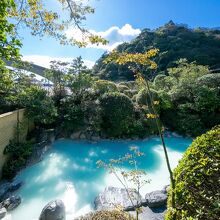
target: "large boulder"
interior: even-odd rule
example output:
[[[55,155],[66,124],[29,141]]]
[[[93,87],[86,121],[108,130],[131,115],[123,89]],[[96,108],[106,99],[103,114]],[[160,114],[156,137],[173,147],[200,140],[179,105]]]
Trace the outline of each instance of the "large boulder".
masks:
[[[81,132],[82,131],[77,131],[79,132],[75,132],[71,134],[70,138],[74,140],[78,140],[80,138]]]
[[[91,138],[92,141],[99,141],[101,139],[100,136],[96,135],[92,135]]]
[[[167,199],[167,195],[165,191],[166,190],[156,190],[158,191],[154,191],[150,193],[147,193],[145,196],[146,203],[148,207],[153,208],[158,207],[162,207],[166,205]]]
[[[4,208],[3,207],[7,209],[7,211],[11,211],[18,207],[20,205],[21,201],[21,197],[19,196],[12,196],[8,198],[7,199],[0,203],[0,208]]]
[[[10,184],[9,182],[1,182],[0,185],[0,202],[4,199],[9,190]]]
[[[110,210],[115,208],[116,206],[129,207],[133,206],[134,205],[132,204],[137,204],[137,201],[141,201],[142,200],[141,195],[137,193],[134,189],[130,189],[129,188],[127,193],[127,190],[123,188],[112,187],[109,187],[105,188],[104,192],[99,194],[95,199],[94,203],[95,205],[95,210]],[[132,203],[130,200],[128,193],[129,192],[131,198],[132,196]]]
[[[0,208],[0,219],[2,219],[7,215],[7,211],[6,208],[2,207],[4,208]]]
[[[142,220],[164,220],[164,217],[166,210],[165,206],[164,208],[156,208],[142,207],[142,211],[139,215],[138,217],[140,217],[137,219]],[[132,215],[132,216],[136,217],[136,213],[137,212],[133,211],[128,213]]]
[[[12,192],[17,191],[19,188],[20,190],[20,188],[23,184],[23,182],[19,180],[15,179],[12,183],[10,183],[9,187],[9,191]]]
[[[66,218],[65,212],[65,208],[64,203],[60,200],[54,200],[50,202],[49,202],[43,209],[40,216],[39,220],[65,220]]]
[[[0,201],[4,200],[5,198],[10,197],[11,193],[18,190],[22,185],[23,183],[22,181],[15,179],[11,182],[5,181],[0,183]]]

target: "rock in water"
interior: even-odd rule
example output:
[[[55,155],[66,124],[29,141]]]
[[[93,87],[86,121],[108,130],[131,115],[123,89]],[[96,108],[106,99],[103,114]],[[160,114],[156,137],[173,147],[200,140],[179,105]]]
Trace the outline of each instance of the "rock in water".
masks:
[[[160,207],[165,206],[167,201],[167,195],[164,190],[156,190],[158,191],[154,191],[150,193],[147,193],[145,196],[147,206],[151,208]]]
[[[2,219],[7,215],[7,211],[6,208],[0,208],[0,219]]]
[[[9,182],[2,182],[4,183],[0,183],[0,202],[5,199],[5,197],[9,190],[10,184]]]
[[[9,182],[5,181],[0,183],[0,202],[10,197],[11,197],[13,192],[16,191],[22,186],[23,182],[15,179],[15,180],[12,181],[14,182]]]
[[[164,216],[166,211],[166,208],[152,208],[152,209],[148,207],[144,207],[143,206],[142,211],[139,215],[139,220],[164,220]],[[134,212],[129,212],[134,218],[136,217],[136,213],[133,211]]]
[[[66,219],[65,212],[65,208],[64,203],[60,200],[55,200],[50,202],[43,208],[43,209],[40,216],[39,220],[64,220]]]
[[[72,138],[70,139],[77,140],[80,138],[81,132],[77,132],[73,133],[70,137]]]
[[[16,179],[10,184],[9,189],[9,191],[12,192],[17,191],[23,184],[23,182],[19,180],[16,180]]]
[[[105,188],[104,192],[99,194],[96,198],[94,202],[95,204],[95,210],[109,210],[113,209],[117,206],[119,205],[123,207],[133,206],[130,200],[127,192],[126,189],[122,188],[110,187],[106,187],[108,188]],[[140,201],[141,201],[141,195],[137,193],[134,189],[129,189],[129,194],[132,195],[133,204],[137,204],[137,200]]]
[[[7,211],[11,211],[18,207],[20,205],[21,201],[21,197],[19,196],[12,196],[8,198],[7,199],[0,203],[0,207],[3,207],[7,209]]]

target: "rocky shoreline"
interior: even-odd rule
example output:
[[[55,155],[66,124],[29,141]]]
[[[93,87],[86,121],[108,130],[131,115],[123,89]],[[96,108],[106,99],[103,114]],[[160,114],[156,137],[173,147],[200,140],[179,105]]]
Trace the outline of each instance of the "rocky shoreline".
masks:
[[[16,177],[10,181],[5,180],[1,180],[0,183],[0,219],[7,220],[7,213],[15,209],[21,204],[22,200],[22,199],[18,194],[17,196],[17,192],[23,184],[23,182],[18,180],[17,179]],[[42,132],[36,144],[34,144],[33,148],[33,152],[31,156],[27,161],[26,164],[18,173],[20,172],[24,169],[41,161],[42,160],[44,155],[48,150],[51,144],[55,139],[55,134],[53,129],[45,132]]]
[[[138,207],[133,205],[129,202],[125,189],[112,187],[107,187],[104,192],[99,194],[94,201],[94,212],[102,210],[110,210],[114,208],[115,204],[123,207],[124,211],[128,212],[133,215],[135,210]],[[140,197],[141,202],[138,206],[143,208],[143,212],[140,216],[140,220],[142,219],[157,220],[162,220],[166,209],[167,191],[164,187],[164,189],[152,192],[145,195],[145,198]],[[18,181],[16,178],[11,181],[0,181],[0,219],[6,219],[7,213],[13,210],[19,206],[22,200],[22,198],[18,195],[16,195],[17,190],[24,184]],[[55,130],[50,130],[49,132],[47,131],[42,134],[37,144],[35,144],[33,153],[27,162],[26,167],[37,163],[43,159],[43,156],[47,151],[52,142],[58,137]],[[100,136],[90,136],[90,140],[86,135],[80,132],[71,135],[71,140],[85,140],[94,142],[96,141],[103,140]],[[175,133],[170,132],[166,132],[166,137],[174,136],[178,137],[179,135]],[[136,139],[126,139],[123,141],[138,140]],[[138,197],[141,195],[137,195]],[[114,207],[112,206],[114,203]],[[60,204],[60,202],[57,203]]]
[[[138,140],[145,140],[149,138],[155,137],[155,135],[147,136],[143,138],[138,137],[138,136],[130,138],[110,138],[102,134],[98,134],[90,132],[84,131],[76,131],[78,132],[73,132],[69,137],[70,139],[75,140],[95,141],[104,140],[121,140],[125,141]],[[164,135],[166,137],[183,137],[175,132],[166,131]]]
[[[11,182],[9,182],[5,181],[0,183],[0,219],[7,219],[7,213],[15,209],[20,205],[22,200],[20,196],[18,195],[16,195],[16,193],[20,188],[23,184],[24,183],[15,179]]]
[[[133,197],[133,202],[131,203],[126,189],[122,188],[112,187],[110,186],[105,188],[104,192],[100,193],[94,200],[94,211],[79,217],[78,217],[73,220],[91,220],[94,214],[100,211],[110,211],[120,206],[124,212],[128,212],[131,216],[135,216],[135,212],[136,208],[142,207],[142,212],[139,216],[139,220],[163,220],[166,210],[167,196],[168,186],[166,186],[161,190],[154,191],[146,194],[144,198],[139,194],[136,193],[134,189],[129,189],[130,192],[135,193]],[[5,196],[3,200],[0,204],[0,219],[7,220],[7,213],[13,210],[19,206],[22,200],[21,196],[14,195],[18,189],[22,186],[22,182],[15,181],[9,184],[7,182],[4,189],[1,187],[5,185],[1,185],[0,192]],[[65,207],[64,203],[60,200],[55,200],[48,203],[39,214],[39,220],[65,220],[66,218]],[[139,201],[139,203],[136,202]]]
[[[130,215],[135,216],[135,209],[141,207],[142,207],[142,212],[139,216],[139,220],[162,220],[164,219],[164,215],[166,211],[167,195],[167,193],[169,186],[165,186],[162,190],[159,190],[151,192],[146,194],[144,198],[139,194],[132,189],[128,189],[132,192],[135,192],[135,195],[133,197],[133,202],[130,201],[127,191],[123,188],[112,187],[108,187],[101,193],[95,198],[94,203],[95,212],[105,210],[111,210],[115,209],[115,207],[121,206],[124,211],[129,213]],[[83,217],[79,217],[74,220],[79,220],[83,218],[83,220],[90,220],[93,213],[89,213]],[[138,207],[132,204],[137,204],[137,200],[141,201],[138,203]]]

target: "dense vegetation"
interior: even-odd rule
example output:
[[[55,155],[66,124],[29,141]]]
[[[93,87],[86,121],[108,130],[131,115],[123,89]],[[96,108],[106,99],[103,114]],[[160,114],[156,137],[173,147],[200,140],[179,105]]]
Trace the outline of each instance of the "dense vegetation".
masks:
[[[120,52],[135,53],[143,53],[153,48],[158,48],[160,51],[155,60],[158,65],[157,72],[152,72],[146,69],[145,73],[151,78],[158,74],[168,74],[167,69],[176,66],[175,62],[181,58],[186,58],[190,62],[196,61],[199,65],[208,65],[212,71],[220,68],[220,30],[209,29],[201,28],[191,29],[184,25],[178,25],[170,21],[170,22],[155,30],[144,29],[140,35],[130,43],[123,43],[115,49]],[[103,62],[109,54],[105,53],[97,62],[93,71],[101,77],[99,78],[117,81],[130,80],[135,80],[132,72],[127,65],[120,66],[112,62],[107,64]]]
[[[176,207],[177,208],[173,209],[169,200],[168,205],[168,211],[166,215],[166,220],[173,220],[175,215],[177,220],[188,219],[194,219],[201,220],[205,219],[210,220],[218,220],[220,215],[220,208],[219,204],[220,198],[219,192],[220,186],[220,175],[219,177],[220,169],[220,127],[216,127],[201,136],[196,138],[188,149],[185,153],[178,166],[174,172],[174,176],[176,181],[175,196]]]
[[[153,82],[153,88],[158,92],[161,103],[161,118],[166,126],[179,132],[180,133],[196,136],[202,133],[206,130],[220,123],[220,92],[219,88],[220,82],[220,73],[211,73],[207,67],[194,64],[196,63],[187,63],[186,60],[180,60],[177,67],[168,69],[168,76],[162,75],[158,75]]]
[[[36,125],[43,127],[61,127],[65,135],[69,136],[73,132],[83,131],[105,137],[143,137],[156,133],[155,123],[152,118],[148,118],[145,116],[151,112],[148,92],[144,87],[139,85],[135,81],[116,83],[106,80],[101,80],[91,75],[89,70],[84,67],[83,71],[77,74],[73,73],[79,70],[68,69],[66,64],[55,62],[47,74],[54,83],[53,89],[46,90],[33,82],[33,78],[26,76],[21,72],[15,74],[20,77],[15,81],[11,72],[8,85],[5,95],[1,97],[1,112],[18,107],[26,107],[27,111],[27,116],[34,121]],[[195,62],[189,63],[184,58],[176,62],[177,67],[167,69],[168,75],[160,74],[150,82],[151,95],[158,103],[157,110],[164,125],[168,128],[183,134],[194,136],[198,135],[220,123],[220,90],[219,86],[220,80],[220,73],[211,73],[208,67],[196,64]]]

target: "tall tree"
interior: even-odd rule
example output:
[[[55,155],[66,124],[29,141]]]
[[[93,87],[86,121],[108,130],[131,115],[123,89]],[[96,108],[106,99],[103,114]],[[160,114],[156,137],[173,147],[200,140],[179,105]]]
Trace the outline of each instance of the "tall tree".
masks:
[[[9,15],[8,10],[14,10],[16,7],[13,0],[2,0],[0,6],[0,63],[1,73],[3,70],[4,64],[3,60],[8,60],[16,57],[17,58],[19,54],[19,48],[21,45],[20,41],[16,39],[14,29],[14,25],[10,23],[9,24],[8,17]]]
[[[73,59],[70,65],[69,72],[71,74],[78,74],[83,72],[85,72],[83,73],[88,72],[88,68],[87,67],[84,63],[84,61],[83,61],[81,56],[78,57],[74,58],[76,59]]]
[[[91,33],[84,27],[83,23],[86,19],[86,15],[94,13],[94,8],[87,4],[86,5],[87,1],[67,0],[57,0],[60,6],[60,8],[56,11],[50,9],[47,4],[47,1],[43,0],[10,0],[14,7],[10,7],[9,10],[8,16],[14,19],[15,31],[19,29],[20,25],[25,25],[30,28],[33,35],[37,35],[41,37],[45,35],[51,36],[59,40],[61,44],[65,44],[69,43],[72,44],[76,44],[79,46],[85,46],[89,43],[93,43],[97,44],[102,43],[107,43],[107,41],[98,36]],[[66,29],[70,27],[74,28],[82,33],[82,40],[80,41],[73,37],[68,39],[65,33]],[[67,13],[64,15],[60,14],[62,10]],[[65,15],[68,13],[68,16]],[[6,0],[3,1],[7,2]]]

